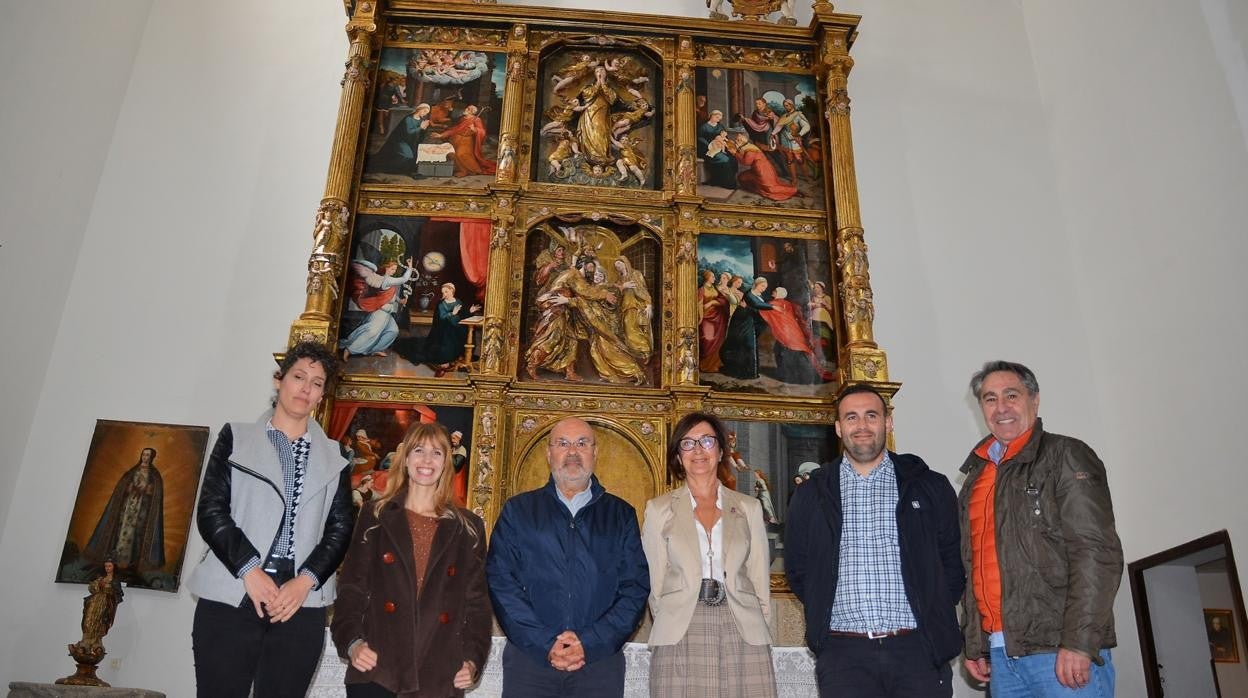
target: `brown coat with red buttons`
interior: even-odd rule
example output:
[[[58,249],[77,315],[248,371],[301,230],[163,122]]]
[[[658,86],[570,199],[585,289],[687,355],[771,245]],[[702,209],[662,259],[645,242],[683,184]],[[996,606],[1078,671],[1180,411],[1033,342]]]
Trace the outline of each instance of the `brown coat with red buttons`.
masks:
[[[463,696],[463,691],[453,688],[453,678],[465,661],[473,661],[478,673],[485,663],[491,640],[492,616],[484,572],[486,543],[482,519],[466,509],[458,509],[459,516],[441,519],[435,533],[420,597],[416,597],[413,545],[403,504],[406,492],[401,490],[378,511],[371,503],[361,510],[341,572],[331,627],[332,638],[340,656],[349,660],[348,649],[357,640],[365,640],[378,655],[377,667],[365,673],[348,666],[345,683],[375,683],[405,698]]]

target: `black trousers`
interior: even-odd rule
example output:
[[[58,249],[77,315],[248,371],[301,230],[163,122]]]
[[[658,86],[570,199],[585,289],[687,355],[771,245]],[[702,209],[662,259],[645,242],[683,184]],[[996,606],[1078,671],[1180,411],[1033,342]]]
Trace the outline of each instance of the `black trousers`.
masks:
[[[376,683],[371,683],[355,684],[350,683],[346,684],[346,698],[395,698],[396,694]]]
[[[820,696],[840,698],[952,698],[952,667],[948,664],[933,666],[921,634],[913,633],[908,635],[878,639],[852,638],[828,636],[816,657],[816,674]]]
[[[198,601],[194,617],[192,635],[197,694],[201,698],[249,698],[254,683],[254,698],[304,698],[316,671],[324,645],[326,618],[326,608],[301,608],[285,623],[270,623],[269,617],[259,618],[249,597],[238,607],[203,599]]]
[[[503,651],[503,687],[502,698],[601,698],[622,697],[624,692],[625,663],[622,651],[604,659],[586,665],[580,669],[572,672],[559,671],[546,663],[538,663],[508,641]]]

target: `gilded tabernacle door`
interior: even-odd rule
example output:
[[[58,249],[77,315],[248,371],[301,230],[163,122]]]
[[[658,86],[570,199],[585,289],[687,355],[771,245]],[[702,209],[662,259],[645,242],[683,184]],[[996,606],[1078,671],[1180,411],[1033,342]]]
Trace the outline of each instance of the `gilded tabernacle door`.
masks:
[[[643,513],[646,500],[671,487],[664,460],[673,422],[700,409],[719,415],[734,433],[732,486],[763,503],[777,574],[782,564],[787,503],[798,474],[840,457],[832,425],[836,390],[847,381],[868,381],[893,396],[885,354],[873,341],[874,304],[854,178],[847,79],[858,18],[816,1],[810,27],[781,23],[678,17],[481,3],[348,2],[350,45],[325,195],[316,208],[304,311],[290,328],[290,341],[312,339],[332,346],[346,361],[346,371],[322,417],[328,432],[352,453],[356,498],[364,502],[385,485],[391,454],[408,425],[436,419],[455,433],[456,495],[492,525],[506,496],[544,484],[548,474],[545,439],[554,422],[572,414],[589,420],[601,441],[599,479]]]

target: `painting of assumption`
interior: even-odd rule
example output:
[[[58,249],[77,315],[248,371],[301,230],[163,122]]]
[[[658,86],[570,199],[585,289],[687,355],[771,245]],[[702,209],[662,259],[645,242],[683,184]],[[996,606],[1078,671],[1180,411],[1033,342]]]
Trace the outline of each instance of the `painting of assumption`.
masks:
[[[398,448],[409,428],[416,423],[439,422],[449,431],[451,464],[454,470],[452,486],[456,502],[461,506],[466,506],[469,488],[469,468],[472,445],[473,410],[467,407],[451,407],[397,403],[366,403],[338,400],[335,404],[327,434],[339,442],[352,465],[351,481],[353,502],[357,511],[368,502],[385,493],[392,472],[403,465],[396,462]]]
[[[809,76],[733,69],[704,67],[698,69],[696,107],[699,183],[698,194],[712,202],[734,204],[823,210],[825,197],[822,170],[821,123],[814,83]]]
[[[698,339],[701,382],[719,390],[797,396],[828,396],[834,394],[837,378],[837,346],[832,299],[828,292],[831,275],[827,246],[819,241],[706,234],[699,236],[697,301],[699,310]]]
[[[789,503],[799,480],[805,478],[815,469],[840,462],[839,441],[832,426],[810,424],[724,420],[728,438],[724,450],[731,464],[732,482],[726,483],[728,487],[759,500],[763,513],[771,555],[773,573],[783,573],[784,535]]]
[[[504,53],[445,49],[415,49],[387,47],[381,52],[362,179],[366,183],[439,185],[481,187],[493,182],[497,166],[498,133],[507,60]]]
[[[654,83],[659,72],[653,61],[639,53],[568,47],[553,54],[543,61],[538,127],[533,168],[535,180],[545,182],[640,189],[654,189],[660,167],[658,144],[661,140],[655,104],[660,104]]]
[[[658,317],[654,309],[660,267],[657,240],[632,226],[594,225],[546,225],[530,233],[526,259],[526,280],[523,342],[520,359],[523,375],[531,380],[556,380],[656,386],[660,361],[655,345]]]
[[[56,582],[88,583],[102,573],[105,561],[113,563],[116,577],[130,586],[175,592],[179,585],[183,558],[209,431],[203,427],[98,420],[86,461],[57,572]]]
[[[488,267],[490,220],[362,215],[358,218],[344,291],[337,347],[345,361],[348,374],[417,377],[441,377],[469,370],[476,355]]]

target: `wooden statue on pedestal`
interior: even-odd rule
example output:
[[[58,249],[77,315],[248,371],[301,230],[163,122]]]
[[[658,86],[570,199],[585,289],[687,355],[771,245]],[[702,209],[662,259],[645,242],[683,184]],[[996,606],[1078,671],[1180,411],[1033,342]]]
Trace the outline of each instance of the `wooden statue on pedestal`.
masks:
[[[56,680],[57,684],[107,687],[111,686],[96,676],[96,668],[106,653],[101,641],[113,624],[118,606],[123,600],[124,593],[120,581],[114,577],[115,566],[111,559],[104,562],[104,574],[88,584],[88,595],[83,598],[82,635],[81,641],[68,645],[69,654],[77,663],[76,674]]]

